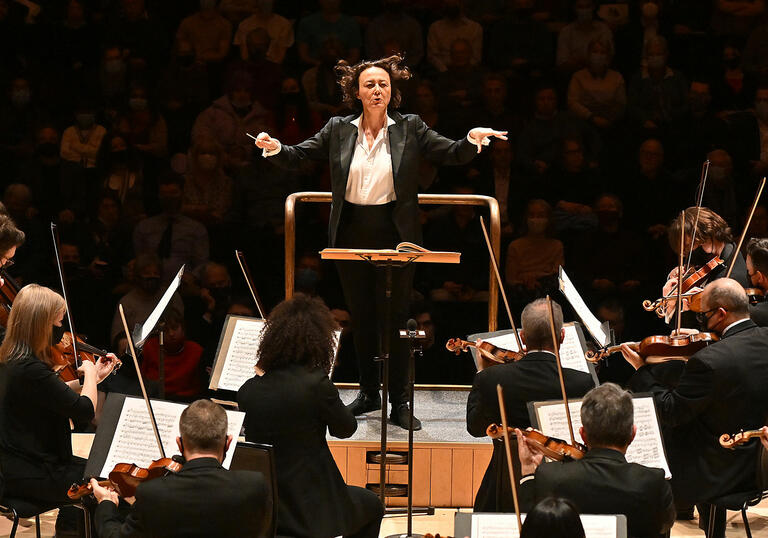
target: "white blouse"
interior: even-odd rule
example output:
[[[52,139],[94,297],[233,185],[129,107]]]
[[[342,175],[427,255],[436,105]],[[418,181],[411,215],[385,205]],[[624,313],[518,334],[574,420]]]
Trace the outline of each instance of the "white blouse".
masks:
[[[387,126],[379,130],[372,146],[369,148],[360,120],[362,115],[350,122],[358,128],[358,134],[348,176],[345,195],[345,201],[359,205],[383,205],[396,199],[394,184],[388,127],[396,123],[387,115]]]

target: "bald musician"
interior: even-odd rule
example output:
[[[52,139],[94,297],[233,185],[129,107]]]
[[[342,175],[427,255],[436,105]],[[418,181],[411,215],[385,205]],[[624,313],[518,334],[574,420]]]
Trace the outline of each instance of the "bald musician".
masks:
[[[95,524],[99,538],[136,538],[149,536],[169,538],[205,538],[209,537],[232,538],[247,536],[266,536],[268,521],[268,491],[263,475],[253,471],[227,471],[221,464],[233,437],[227,434],[227,414],[221,406],[208,400],[196,400],[182,412],[179,425],[180,435],[176,442],[186,461],[181,472],[143,483],[136,489],[135,502],[127,517],[123,518],[118,510],[119,498],[115,491],[102,487],[92,478],[91,483],[98,505],[95,512]]]
[[[768,328],[758,327],[750,318],[748,301],[744,288],[736,280],[723,278],[710,283],[704,290],[702,298],[702,311],[696,314],[702,330],[716,333],[721,339],[690,357],[675,388],[670,388],[657,381],[643,359],[626,345],[622,345],[622,355],[637,370],[628,383],[634,392],[652,392],[663,428],[672,476],[671,483],[676,504],[679,508],[696,504],[700,514],[708,514],[707,501],[730,492],[745,491],[756,487],[755,474],[758,453],[756,445],[733,451],[722,448],[717,440],[721,434],[761,428],[768,413]],[[724,511],[718,524],[719,536],[724,536]],[[706,517],[700,517],[700,526],[707,524]]]

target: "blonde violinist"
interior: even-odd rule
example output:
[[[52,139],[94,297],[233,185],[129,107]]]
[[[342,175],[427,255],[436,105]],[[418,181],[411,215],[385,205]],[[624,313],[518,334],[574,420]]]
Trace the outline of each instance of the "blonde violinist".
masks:
[[[21,289],[15,299],[10,314],[5,338],[0,348],[0,458],[7,497],[20,498],[44,505],[54,505],[67,501],[66,492],[71,483],[83,477],[85,461],[72,455],[70,419],[74,424],[87,423],[93,419],[97,402],[97,385],[110,374],[117,359],[111,354],[94,362],[84,361],[78,370],[83,381],[64,382],[57,373],[52,354],[52,344],[60,342],[63,332],[62,322],[65,312],[65,300],[53,290],[31,283]],[[79,509],[71,508],[60,509],[56,525],[56,537],[78,536]]]

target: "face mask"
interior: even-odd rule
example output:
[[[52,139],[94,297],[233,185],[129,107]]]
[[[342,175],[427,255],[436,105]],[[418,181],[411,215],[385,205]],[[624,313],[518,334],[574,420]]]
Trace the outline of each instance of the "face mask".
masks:
[[[693,95],[689,96],[689,103],[691,110],[695,113],[702,113],[707,111],[709,107],[710,103],[710,97],[706,95]]]
[[[55,345],[61,342],[61,341],[66,331],[65,327],[63,322],[61,326],[53,325],[52,328],[52,344]]]
[[[227,286],[223,286],[225,287],[209,288],[208,290],[210,294],[213,298],[216,304],[216,309],[220,310],[227,307],[229,303],[231,294],[231,287]]]
[[[740,66],[741,62],[741,58],[737,56],[736,57],[732,57],[724,58],[723,62],[726,67],[730,69],[734,69]]]
[[[711,165],[708,174],[710,179],[717,184],[721,184],[725,182],[727,178],[727,171],[724,167]]]
[[[27,105],[30,101],[31,97],[29,89],[21,89],[19,90],[14,90],[11,95],[11,100],[14,105],[19,106],[23,106]]]
[[[59,153],[59,148],[58,144],[50,142],[46,142],[38,145],[37,150],[38,154],[44,157],[48,157],[48,158],[57,156]]]
[[[759,119],[765,123],[768,123],[768,101],[758,101],[755,106],[756,115]]]
[[[127,150],[120,150],[116,151],[112,151],[110,154],[110,157],[113,164],[123,164],[127,162]]]
[[[209,9],[215,9],[217,4],[217,0],[200,0],[200,7],[202,10]]]
[[[691,256],[691,264],[698,266],[704,265],[712,258],[712,254],[705,252],[702,246],[698,246],[693,252]],[[711,167],[710,169],[710,175],[711,173]]]
[[[665,57],[662,55],[653,55],[647,57],[647,64],[648,68],[655,69],[662,69],[665,65]]]
[[[181,208],[182,202],[182,197],[171,196],[173,197],[166,197],[159,200],[161,207],[164,212],[168,214],[174,214],[179,212]]]
[[[538,218],[532,217],[527,219],[527,223],[528,229],[531,233],[536,234],[541,234],[545,233],[548,225],[548,218]]]
[[[118,59],[105,60],[104,68],[107,73],[114,74],[121,73],[125,68],[123,61]]]
[[[263,60],[266,56],[266,49],[260,47],[249,47],[248,51],[248,55],[249,59],[255,61],[259,60]]]
[[[299,270],[296,276],[296,288],[303,290],[314,290],[320,278],[319,274],[316,270],[309,268],[304,268]]]
[[[95,115],[93,114],[81,113],[83,114],[77,114],[75,118],[77,124],[79,128],[84,129],[89,129],[94,125],[95,121]]]
[[[708,323],[711,313],[703,312],[698,312],[694,315],[696,316],[696,320],[699,326],[700,331],[705,332],[711,331],[708,327]]]
[[[620,213],[617,211],[608,210],[610,211],[601,211],[597,212],[598,219],[601,224],[606,226],[615,225],[620,219]]]
[[[218,160],[215,155],[207,154],[200,154],[197,159],[197,163],[202,170],[211,171],[216,169]]]
[[[608,61],[607,55],[602,53],[593,53],[589,55],[589,63],[592,68],[598,69],[602,69],[607,65]]]
[[[153,294],[157,292],[160,286],[160,277],[143,277],[139,279],[138,285],[145,293],[149,294]]]
[[[147,100],[143,98],[129,98],[129,106],[132,110],[137,111],[141,111],[146,110],[147,106]]]
[[[593,8],[580,8],[576,10],[576,20],[579,22],[588,22],[592,20],[593,14]]]

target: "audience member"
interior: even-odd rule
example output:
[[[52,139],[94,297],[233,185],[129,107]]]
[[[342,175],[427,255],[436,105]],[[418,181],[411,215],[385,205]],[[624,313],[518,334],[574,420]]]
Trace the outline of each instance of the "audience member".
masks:
[[[556,66],[566,73],[572,73],[586,66],[589,54],[589,44],[593,41],[598,40],[609,45],[609,49],[613,49],[613,35],[609,27],[601,21],[595,19],[595,12],[596,6],[594,0],[575,0],[573,7],[575,14],[575,20],[563,28],[559,33],[557,43]]]
[[[239,47],[241,58],[245,60],[250,60],[252,51],[249,47],[247,36],[255,29],[265,29],[268,38],[267,48],[264,52],[264,59],[275,64],[282,64],[285,59],[287,50],[294,44],[294,32],[292,23],[284,17],[273,12],[274,0],[258,0],[255,4],[254,12],[249,16],[240,22],[234,35],[233,44]]]
[[[321,60],[318,54],[321,49],[321,45],[330,37],[335,37],[340,40],[346,53],[342,58],[350,64],[354,64],[360,59],[362,44],[359,26],[355,19],[345,14],[340,11],[340,0],[319,0],[320,10],[299,20],[296,33],[296,38],[298,54],[302,62],[309,65],[319,65]]]
[[[405,10],[407,2],[403,0],[383,0],[384,10],[382,14],[372,20],[367,26],[365,36],[366,56],[370,58],[379,58],[391,55],[387,50],[387,44],[392,41],[396,41],[401,48],[398,52],[403,53],[408,64],[415,67],[420,64],[424,56],[423,31],[419,21],[409,15]]]
[[[214,139],[200,138],[196,144],[191,148],[184,183],[184,192],[181,210],[182,214],[205,224],[210,224],[223,219],[231,207],[232,199],[232,181],[226,174],[223,167],[224,163],[224,154],[223,149]]]
[[[506,14],[490,28],[489,43],[490,54],[488,60],[491,65],[498,69],[507,70],[522,76],[530,74],[534,75],[547,71],[552,64],[554,54],[551,34],[545,24],[535,17],[535,0],[506,0],[507,7]]]
[[[444,0],[443,17],[432,23],[428,29],[427,42],[427,58],[433,68],[439,72],[443,72],[447,70],[451,61],[451,51],[454,40],[463,39],[469,47],[469,64],[475,66],[479,65],[482,58],[483,30],[480,24],[464,16],[464,0]]]
[[[191,45],[194,52],[195,61],[201,64],[221,63],[228,55],[232,30],[232,24],[219,13],[216,7],[217,0],[200,0],[200,10],[182,20],[176,33],[176,40],[186,42]]]
[[[718,71],[718,76],[714,79],[713,92],[714,107],[718,110],[731,111],[749,109],[758,82],[751,73],[746,72],[743,68],[741,49],[735,43],[726,43],[722,52],[722,69]]]

